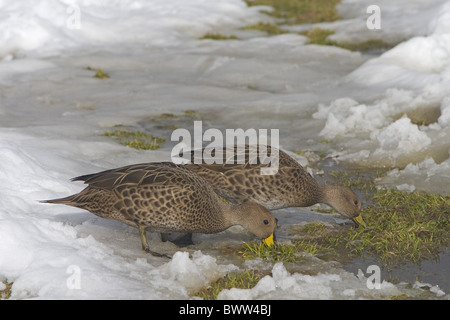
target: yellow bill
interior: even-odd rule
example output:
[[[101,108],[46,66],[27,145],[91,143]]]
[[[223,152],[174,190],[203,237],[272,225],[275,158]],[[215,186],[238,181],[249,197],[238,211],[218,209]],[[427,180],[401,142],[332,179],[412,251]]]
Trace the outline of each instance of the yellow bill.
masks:
[[[368,227],[367,226],[361,215],[358,216],[352,219],[357,225],[360,225],[364,227]]]
[[[272,234],[267,238],[262,240],[263,243],[269,247],[273,245],[274,243],[274,235]]]

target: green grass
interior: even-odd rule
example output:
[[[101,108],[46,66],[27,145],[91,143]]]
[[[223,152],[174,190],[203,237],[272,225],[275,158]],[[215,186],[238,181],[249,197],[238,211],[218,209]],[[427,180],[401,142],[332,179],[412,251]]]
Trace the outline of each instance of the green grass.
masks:
[[[245,270],[244,272],[227,274],[226,276],[216,281],[212,282],[206,287],[204,287],[197,292],[193,295],[204,299],[205,300],[215,300],[220,292],[225,289],[237,288],[242,289],[250,289],[254,287],[263,276],[263,274],[253,271]]]
[[[208,39],[215,40],[239,40],[239,38],[234,35],[227,36],[219,33],[207,33],[200,38],[200,40]]]
[[[379,39],[374,39],[360,42],[350,43],[337,42],[328,38],[329,36],[334,34],[333,30],[324,29],[320,28],[314,28],[302,34],[309,38],[308,44],[312,44],[334,46],[346,49],[352,51],[356,51],[365,52],[373,50],[385,50],[389,49],[393,47],[393,45],[390,45]]]
[[[283,19],[285,23],[292,24],[315,23],[336,21],[340,18],[335,7],[341,0],[245,0],[248,6],[258,6],[263,5],[272,7],[273,11],[265,11],[264,13],[276,18]]]
[[[344,230],[336,237],[330,237],[327,241],[337,247],[342,246],[353,254],[359,255],[368,254],[375,257],[385,265],[394,265],[409,261],[418,264],[425,259],[436,258],[440,251],[449,244],[450,222],[450,201],[448,196],[416,192],[410,193],[386,188],[378,190],[373,197],[373,204],[363,210],[362,214],[368,226],[367,228],[349,228]]]
[[[101,136],[111,137],[115,139],[120,143],[129,147],[140,150],[155,150],[161,147],[166,140],[164,137],[157,137],[147,133],[140,131],[135,131],[127,130],[123,128],[112,131],[107,131]]]
[[[251,29],[265,32],[269,35],[276,35],[288,32],[279,27],[279,25],[294,24],[312,24],[326,22],[332,22],[340,19],[335,6],[341,2],[340,0],[246,0],[247,6],[267,6],[272,7],[272,10],[265,10],[264,13],[277,19],[276,24],[262,22],[242,28],[245,30]],[[337,42],[328,38],[335,31],[319,28],[312,28],[308,32],[301,33],[309,38],[308,44],[335,46],[352,51],[368,52],[369,51],[383,51],[392,48],[395,44],[388,44],[382,40],[376,39],[352,43]]]
[[[284,245],[276,243],[269,247],[259,241],[253,241],[249,242],[244,242],[241,251],[239,252],[245,260],[257,258],[261,258],[265,260],[270,260],[274,262],[282,261],[285,262],[296,262],[302,260],[301,251],[296,250],[296,246],[292,245]]]
[[[13,283],[9,283],[8,281],[3,281],[2,283],[7,287],[3,290],[0,290],[0,300],[10,299],[11,293]]]
[[[152,128],[148,130],[164,131],[163,136],[170,136],[173,130],[175,130],[181,127],[188,127],[192,125],[193,121],[198,120],[202,120],[202,116],[199,111],[191,109],[187,109],[175,114],[171,112],[167,112],[146,117],[139,123],[147,128]]]
[[[199,114],[198,111],[192,109],[188,109],[183,111],[181,112],[187,115],[196,116]]]
[[[335,42],[334,45],[352,51],[368,52],[369,51],[379,50],[384,51],[390,49],[396,45],[394,44],[389,44],[380,39],[371,39],[373,40],[361,41],[363,42],[347,43],[341,43]]]
[[[241,28],[243,30],[256,30],[264,32],[270,35],[277,35],[289,32],[279,27],[280,25],[293,24],[312,24],[339,20],[340,18],[335,7],[342,1],[338,0],[245,0],[248,6],[267,6],[272,7],[272,10],[263,10],[263,12],[277,19],[276,23],[261,22]],[[388,44],[381,40],[375,39],[354,43],[342,43],[328,39],[330,35],[334,34],[334,31],[320,28],[313,28],[303,34],[309,37],[308,44],[324,45],[340,47],[348,50],[364,52],[376,50],[386,50],[394,46]],[[240,40],[236,35],[224,35],[220,33],[207,33],[199,39],[226,40]]]
[[[323,257],[329,255],[332,250],[331,246],[317,242],[316,240],[304,239],[299,241],[294,241],[290,244],[284,244],[276,243],[269,247],[261,243],[260,241],[244,242],[240,251],[239,252],[243,259],[245,260],[257,258],[274,262],[285,262],[298,263],[305,259],[304,257],[304,253],[311,254],[318,257]]]
[[[259,23],[253,25],[249,25],[245,27],[241,28],[241,30],[256,30],[264,32],[268,34],[269,35],[277,35],[289,32],[280,28],[276,25],[275,24],[259,22]]]
[[[366,168],[353,170],[335,170],[329,172],[330,184],[346,186],[359,193],[366,205],[361,212],[367,224],[368,228],[344,228],[334,237],[326,238],[328,244],[334,246],[337,250],[338,246],[349,254],[361,255],[366,254],[373,256],[382,263],[388,265],[393,265],[409,261],[418,264],[423,260],[436,257],[441,250],[449,245],[450,219],[450,203],[448,195],[425,193],[416,191],[411,193],[394,189],[377,187],[374,181],[386,174],[386,169],[370,170]]]
[[[86,70],[94,71],[96,72],[94,76],[94,78],[103,79],[109,78],[111,77],[100,68],[96,69],[90,67],[86,67]]]
[[[367,228],[352,226],[328,226],[319,222],[312,222],[302,226],[293,226],[287,231],[301,236],[301,240],[294,240],[288,244],[275,243],[271,248],[258,241],[244,242],[238,252],[242,259],[249,259],[260,258],[272,262],[281,262],[299,263],[306,258],[304,253],[308,253],[326,260],[345,261],[352,257],[368,255],[374,258],[384,266],[392,266],[408,262],[419,264],[425,259],[435,258],[440,251],[449,245],[450,221],[450,200],[449,196],[416,192],[411,193],[386,188],[377,190],[372,194],[371,205],[363,209],[362,213],[367,224]],[[230,274],[202,289],[195,295],[207,299],[216,299],[221,290],[232,288],[253,288],[262,277],[260,272],[247,270],[242,273]],[[391,299],[410,299],[408,295],[402,294],[397,296],[391,296]]]
[[[318,222],[312,222],[310,223],[309,223],[303,227],[303,231],[307,234],[311,235],[315,235],[319,234],[321,235],[328,232],[329,228],[325,224]]]
[[[314,28],[305,33],[305,34],[309,39],[310,40],[306,43],[308,44],[327,45],[331,45],[335,46],[336,42],[329,40],[328,41],[328,36],[334,34],[334,31],[320,28]]]

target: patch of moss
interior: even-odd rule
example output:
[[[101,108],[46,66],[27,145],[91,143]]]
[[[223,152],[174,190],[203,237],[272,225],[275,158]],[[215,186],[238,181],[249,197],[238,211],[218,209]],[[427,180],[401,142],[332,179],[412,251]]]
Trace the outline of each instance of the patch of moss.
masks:
[[[217,33],[208,33],[199,38],[201,39],[200,40],[208,39],[215,40],[239,40],[239,38],[238,37],[234,35],[230,35],[228,36]]]
[[[322,244],[314,240],[307,239],[303,239],[299,241],[294,241],[289,244],[284,244],[276,243],[269,247],[260,242],[261,241],[244,242],[240,251],[239,252],[243,259],[247,260],[248,259],[260,258],[264,260],[275,262],[281,261],[286,262],[297,263],[305,259],[304,257],[304,253],[312,254],[313,256],[324,257],[328,255],[332,249],[330,245]]]
[[[189,115],[198,115],[198,111],[191,109],[186,110],[182,111],[184,114]]]
[[[341,0],[245,0],[248,6],[269,6],[274,9],[270,11],[262,11],[265,13],[273,17],[283,19],[286,23],[291,24],[313,23],[328,22],[335,21],[340,18],[335,7]]]
[[[388,44],[383,41],[379,39],[375,39],[359,42],[355,42],[351,43],[347,42],[340,42],[328,39],[329,36],[334,34],[333,30],[324,29],[320,28],[315,28],[303,33],[301,33],[309,38],[308,44],[312,44],[334,46],[353,51],[367,52],[370,51],[384,51],[389,49],[393,47],[393,45]]]
[[[111,77],[100,68],[96,69],[89,67],[87,67],[86,70],[96,71],[94,78],[103,79],[109,78]]]
[[[294,262],[298,261],[302,259],[301,255],[294,245],[285,245],[277,243],[269,247],[259,241],[253,241],[249,242],[244,242],[240,253],[244,259],[248,259],[261,258],[265,260],[270,260],[276,262],[280,261],[289,262]]]
[[[408,300],[412,298],[406,293],[402,293],[398,295],[394,295],[390,296],[390,299],[393,300]]]
[[[101,136],[111,137],[115,139],[120,143],[129,147],[140,150],[155,150],[161,147],[166,140],[164,137],[157,137],[147,133],[140,131],[135,131],[127,130],[123,128],[112,131],[107,131]]]
[[[9,299],[11,296],[11,292],[13,283],[9,283],[9,282],[5,280],[5,281],[1,282],[5,285],[5,289],[4,290],[0,290],[0,300],[2,300]]]
[[[330,35],[334,34],[334,31],[320,28],[314,28],[305,33],[305,34],[309,39],[310,40],[306,43],[308,44],[327,45],[331,45],[335,46],[336,42],[327,39]]]
[[[373,40],[369,40],[360,42],[349,43],[335,42],[332,44],[348,50],[353,51],[367,52],[370,51],[384,51],[389,49],[393,47],[395,45],[389,44],[380,39],[371,39]]]
[[[160,130],[164,131],[164,134],[170,135],[172,131],[177,129],[181,127],[187,127],[191,125],[193,120],[201,120],[202,116],[198,110],[188,109],[176,114],[169,112],[163,113],[156,115],[149,116],[143,119],[139,124],[144,127],[149,129],[149,131]]]
[[[193,295],[202,298],[205,300],[216,300],[218,295],[222,290],[227,289],[235,288],[244,289],[250,289],[254,287],[264,275],[262,273],[258,273],[254,271],[245,270],[244,272],[236,273],[231,273],[220,279],[211,283],[206,287],[201,288],[201,289]]]
[[[277,24],[267,23],[261,22],[257,24],[249,26],[243,28],[244,30],[251,29],[263,31],[271,35],[275,35],[287,32],[279,27],[280,24],[310,24],[335,21],[340,19],[335,6],[341,2],[340,0],[246,0],[247,6],[267,6],[272,7],[272,10],[261,11],[273,17],[278,18]],[[395,44],[389,44],[379,39],[373,39],[365,41],[349,43],[345,42],[338,42],[327,38],[334,33],[334,31],[320,28],[314,28],[306,32],[302,33],[310,38],[308,44],[326,45],[340,47],[352,51],[368,52],[369,51],[384,51],[392,48]]]
[[[278,27],[277,25],[270,23],[259,22],[259,23],[241,28],[241,30],[256,30],[264,32],[268,34],[269,35],[277,35],[289,32]]]

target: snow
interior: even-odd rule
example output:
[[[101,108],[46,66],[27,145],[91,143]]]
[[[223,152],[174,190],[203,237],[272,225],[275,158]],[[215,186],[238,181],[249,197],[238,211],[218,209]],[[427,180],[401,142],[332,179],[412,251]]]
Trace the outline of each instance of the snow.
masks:
[[[244,3],[238,0],[216,1],[195,0],[190,2],[155,0],[149,3],[138,1],[113,1],[109,0],[95,1],[58,1],[51,5],[44,1],[37,1],[28,0],[15,3],[4,1],[0,4],[0,28],[7,31],[2,33],[0,40],[3,44],[0,56],[14,55],[23,50],[28,51],[36,50],[41,54],[47,55],[58,54],[61,50],[76,49],[80,44],[93,46],[112,44],[173,45],[188,38],[201,36],[217,25],[229,28],[243,25],[257,21],[258,14],[255,10],[247,9]]]
[[[219,293],[218,299],[228,300],[235,299],[249,300],[258,299],[264,300],[275,297],[279,299],[346,299],[363,298],[369,296],[376,298],[399,295],[402,291],[392,284],[388,282],[384,281],[380,284],[380,288],[375,290],[367,288],[367,278],[361,273],[355,275],[344,272],[329,274],[331,273],[320,273],[316,276],[306,275],[299,273],[291,273],[287,271],[283,263],[279,262],[274,265],[272,271],[272,275],[263,277],[253,289],[239,289],[235,288],[223,290]]]
[[[438,5],[430,3],[427,14],[433,13],[428,21],[427,34],[414,36],[377,57],[369,60],[345,77],[346,81],[365,90],[379,90],[384,93],[381,98],[367,100],[363,102],[352,97],[340,97],[329,104],[320,104],[317,112],[313,114],[314,118],[327,120],[320,134],[325,138],[343,141],[342,146],[346,151],[338,153],[340,158],[375,166],[396,166],[403,168],[409,165],[416,165],[431,156],[437,163],[433,170],[433,176],[428,178],[434,192],[448,193],[448,175],[446,169],[449,161],[450,141],[448,126],[448,101],[450,94],[450,30],[448,17],[450,10],[450,3],[446,2]],[[346,138],[354,144],[353,138],[359,135],[363,138],[358,142],[356,150],[350,143],[345,143]],[[425,120],[426,125],[420,125]],[[436,170],[440,166],[443,170]],[[362,145],[365,150],[361,151]]]
[[[389,43],[402,42],[380,56],[365,55],[333,47],[305,45],[306,38],[295,33],[269,37],[241,32],[238,28],[269,19],[240,0],[69,1],[0,1],[0,173],[0,280],[14,283],[10,299],[190,299],[193,292],[230,272],[257,265],[273,272],[250,290],[231,289],[220,292],[221,299],[379,299],[406,292],[420,296],[420,285],[413,289],[383,281],[380,290],[368,289],[365,275],[346,272],[342,268],[313,260],[308,274],[291,270],[288,264],[247,261],[242,265],[223,254],[223,247],[238,245],[253,238],[238,227],[216,235],[194,235],[194,244],[182,249],[170,242],[161,242],[157,234],[151,234],[149,241],[153,250],[173,255],[171,260],[150,256],[141,250],[137,230],[117,222],[101,219],[83,210],[38,202],[79,192],[84,186],[69,180],[74,176],[139,162],[170,160],[171,143],[156,151],[139,151],[122,146],[101,134],[117,124],[154,129],[147,118],[166,112],[180,113],[190,109],[200,112],[206,125],[218,128],[279,128],[282,147],[289,151],[314,148],[323,138],[331,140],[327,151],[338,155],[341,160],[374,166],[383,165],[395,167],[382,182],[408,190],[421,189],[436,192],[448,192],[450,165],[450,1],[382,1],[382,30],[369,31],[365,26],[367,1],[344,1],[340,6],[347,18],[327,25],[336,29],[335,39],[386,38]],[[204,33],[217,31],[227,34],[246,34],[241,41],[198,40]],[[88,67],[101,68],[110,75],[110,79],[96,80]],[[430,291],[443,298],[449,293],[432,284]],[[284,211],[287,223],[302,216]],[[427,115],[427,125],[420,121],[422,115]]]

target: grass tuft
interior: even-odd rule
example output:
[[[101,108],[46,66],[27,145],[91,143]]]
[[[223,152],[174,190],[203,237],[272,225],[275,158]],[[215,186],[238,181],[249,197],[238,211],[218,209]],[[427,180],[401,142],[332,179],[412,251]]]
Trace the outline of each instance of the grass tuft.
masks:
[[[348,43],[334,42],[334,45],[352,51],[368,52],[369,51],[385,51],[390,49],[396,45],[392,44],[389,44],[380,39],[371,39],[373,40],[361,41],[363,42]]]
[[[220,34],[221,33],[208,33],[199,38],[201,39],[200,40],[208,39],[215,40],[239,40],[239,38],[237,36],[233,35],[228,36]]]
[[[147,133],[140,131],[132,131],[123,129],[119,129],[114,131],[107,131],[101,136],[111,137],[115,139],[120,143],[129,147],[140,150],[155,150],[161,147],[166,140],[164,137],[157,137]]]
[[[329,36],[334,34],[333,30],[324,29],[320,28],[314,28],[302,34],[309,38],[308,44],[312,44],[334,46],[338,47],[352,51],[356,51],[365,52],[379,50],[383,51],[392,48],[393,46],[386,43],[382,40],[376,39],[359,42],[351,43],[343,43],[328,39]]]
[[[244,241],[241,251],[239,252],[245,260],[257,258],[261,258],[265,260],[270,260],[276,262],[280,261],[289,262],[295,262],[301,260],[301,255],[296,249],[294,245],[284,245],[276,243],[269,247],[261,242],[259,241],[252,241],[248,243]]]
[[[86,70],[96,71],[94,78],[103,79],[109,78],[111,77],[100,68],[96,69],[90,67],[86,67]]]
[[[338,3],[342,2],[339,0],[245,0],[248,6],[269,6],[274,8],[270,11],[262,11],[265,13],[273,17],[285,20],[289,24],[315,23],[326,22],[330,22],[338,20],[339,16],[335,7]]]
[[[276,243],[269,247],[261,243],[260,241],[244,242],[240,251],[239,252],[244,260],[259,258],[274,262],[280,262],[278,261],[297,263],[304,260],[304,253],[311,254],[315,256],[322,257],[329,254],[332,249],[329,245],[321,244],[314,240],[304,239],[299,241],[295,241],[291,244],[284,244]]]
[[[275,24],[259,22],[259,23],[253,25],[249,25],[245,27],[241,28],[241,30],[256,30],[264,32],[268,34],[269,35],[276,35],[283,34],[289,32],[280,28],[276,25]]]
[[[270,35],[276,35],[288,32],[278,27],[278,25],[289,24],[312,24],[326,22],[332,22],[340,19],[335,6],[341,2],[340,0],[245,0],[248,6],[267,6],[272,7],[272,10],[263,10],[262,12],[277,19],[276,24],[262,22],[242,28],[244,30],[252,29],[263,31]],[[346,49],[352,51],[368,52],[369,51],[384,51],[392,48],[395,44],[389,44],[379,39],[375,39],[352,43],[343,43],[327,39],[330,35],[334,34],[334,31],[320,28],[314,28],[306,32],[302,33],[310,38],[308,44],[312,44],[334,46]]]
[[[12,287],[13,283],[9,283],[9,282],[5,280],[5,281],[1,282],[5,285],[5,289],[1,290],[0,291],[0,300],[5,300],[10,298],[11,296]]]
[[[202,298],[205,300],[216,300],[218,295],[222,290],[227,289],[235,288],[244,289],[250,289],[254,287],[259,281],[263,276],[263,274],[253,271],[245,270],[244,272],[236,273],[231,273],[220,279],[211,283],[206,287],[201,288],[201,289],[193,295]]]
[[[394,265],[408,261],[418,264],[425,259],[436,258],[442,248],[449,244],[450,220],[450,203],[449,198],[441,195],[416,192],[411,193],[385,188],[377,191],[373,198],[373,205],[364,209],[362,213],[368,226],[367,228],[352,228],[344,230],[338,237],[328,240],[334,242],[337,246],[342,245],[354,254],[360,255],[366,253],[376,257],[385,265]]]
[[[335,46],[336,42],[329,40],[328,41],[328,36],[334,34],[334,31],[320,28],[314,28],[305,33],[305,34],[309,39],[310,40],[306,43],[309,44],[326,45],[330,45]]]

